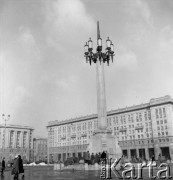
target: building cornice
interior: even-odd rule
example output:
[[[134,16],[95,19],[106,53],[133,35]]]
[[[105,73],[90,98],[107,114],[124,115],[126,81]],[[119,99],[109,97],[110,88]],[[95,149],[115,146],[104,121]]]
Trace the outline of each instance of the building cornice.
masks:
[[[11,125],[9,124],[5,126],[4,124],[0,124],[0,128],[6,128],[4,127],[8,128],[19,129],[24,129],[33,130],[35,129],[29,126],[15,125]]]
[[[108,117],[113,115],[117,115],[131,112],[138,111],[146,109],[151,110],[149,109],[153,107],[160,106],[169,104],[173,105],[173,99],[168,95],[163,97],[158,98],[154,98],[150,99],[150,102],[148,103],[138,105],[130,106],[132,107],[127,107],[119,109],[108,111],[107,110],[107,115]],[[62,121],[54,120],[56,121],[50,121],[48,124],[47,128],[55,126],[58,126],[73,123],[85,121],[93,119],[96,119],[98,117],[97,114],[92,114],[94,115],[91,115],[80,117],[75,118]]]

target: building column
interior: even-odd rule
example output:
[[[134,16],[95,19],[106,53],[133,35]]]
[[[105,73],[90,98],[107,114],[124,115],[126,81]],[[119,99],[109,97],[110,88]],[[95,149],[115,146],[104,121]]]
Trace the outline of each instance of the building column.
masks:
[[[11,131],[9,129],[8,134],[8,138],[7,147],[10,147],[10,135]]]
[[[148,147],[145,147],[145,155],[147,160],[149,160],[149,151]]]
[[[171,162],[173,162],[173,142],[171,142],[169,146],[169,150],[170,154]]]
[[[127,151],[128,159],[131,160],[131,156],[130,149],[127,149]]]
[[[21,131],[20,142],[20,147],[23,148],[23,133],[25,132]]]
[[[139,157],[139,150],[140,149],[136,148],[136,153],[138,159]]]
[[[63,161],[63,153],[61,153],[61,161]]]
[[[159,144],[155,144],[154,147],[155,158],[157,161],[158,158],[158,156],[161,152],[161,148],[160,150]]]
[[[17,136],[17,132],[14,130],[13,143],[13,148],[16,148],[16,144]]]

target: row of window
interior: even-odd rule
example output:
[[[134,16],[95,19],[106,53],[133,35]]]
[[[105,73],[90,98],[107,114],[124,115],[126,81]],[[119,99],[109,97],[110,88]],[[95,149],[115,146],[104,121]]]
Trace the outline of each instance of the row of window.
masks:
[[[161,108],[157,109],[159,108],[155,109],[155,111],[156,119],[164,117],[166,117],[166,111],[165,107],[163,108]]]

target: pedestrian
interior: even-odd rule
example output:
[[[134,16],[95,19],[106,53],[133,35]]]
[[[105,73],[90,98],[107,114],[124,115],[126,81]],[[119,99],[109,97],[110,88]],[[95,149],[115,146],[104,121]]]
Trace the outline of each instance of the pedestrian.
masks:
[[[17,154],[14,159],[13,165],[12,168],[11,174],[14,175],[14,179],[18,180],[19,170],[19,159]]]
[[[3,157],[1,165],[2,166],[1,169],[1,176],[4,176],[5,164],[5,157]]]
[[[98,156],[98,162],[100,165],[101,157],[101,153],[99,151]]]
[[[124,155],[122,155],[121,158],[121,164],[123,167],[125,163],[124,159]]]
[[[108,151],[105,151],[106,155],[106,158],[109,159],[109,155]]]
[[[90,154],[88,150],[86,153],[85,159],[85,163],[89,164],[90,158]]]
[[[155,160],[155,156],[153,154],[151,160],[153,163]]]
[[[94,153],[92,153],[91,158],[91,164],[94,164],[94,160],[95,158]]]
[[[106,154],[104,150],[101,155],[101,165],[102,163],[106,164]]]
[[[22,174],[22,178],[24,178],[24,174],[23,161],[20,154],[19,156],[18,154],[19,167],[19,174]]]
[[[99,158],[97,152],[94,157],[94,163],[98,163],[99,165]]]
[[[161,155],[161,154],[158,155],[158,159],[157,166],[159,167],[162,162]]]
[[[106,152],[104,150],[101,155],[101,159],[106,159]]]
[[[120,170],[123,171],[124,169],[125,162],[124,159],[124,155],[122,155],[120,159]]]

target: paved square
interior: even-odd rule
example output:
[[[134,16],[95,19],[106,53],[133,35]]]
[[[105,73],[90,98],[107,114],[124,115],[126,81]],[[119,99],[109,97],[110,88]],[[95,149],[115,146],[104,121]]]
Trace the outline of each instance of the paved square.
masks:
[[[27,167],[25,170],[25,180],[69,180],[100,180],[100,171],[83,171],[85,170],[77,171],[68,170],[60,171],[55,171],[54,172],[53,167]],[[0,177],[0,179],[5,180],[12,180],[13,178],[12,174],[11,176],[11,171],[5,171],[5,175],[4,177]],[[150,179],[148,174],[149,174],[147,169],[144,169],[143,172],[143,179],[145,180]],[[169,166],[171,167],[170,173],[171,171],[171,176],[173,176],[173,166]],[[112,174],[112,179],[119,179]],[[154,174],[155,176],[158,170],[154,170]],[[137,176],[137,172],[136,170],[136,174]],[[20,177],[19,180],[21,179]],[[165,175],[164,173],[163,175]]]

